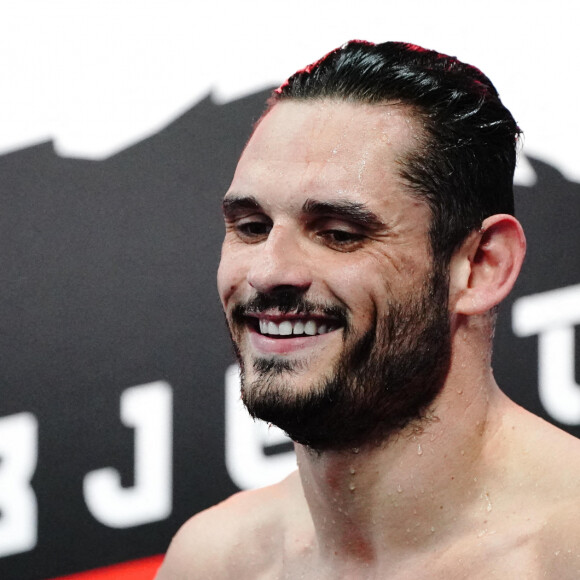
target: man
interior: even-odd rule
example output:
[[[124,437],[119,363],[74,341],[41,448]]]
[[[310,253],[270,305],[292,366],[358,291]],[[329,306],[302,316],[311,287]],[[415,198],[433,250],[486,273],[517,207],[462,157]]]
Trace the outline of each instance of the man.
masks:
[[[491,83],[480,71],[451,57],[401,43],[372,44],[358,41],[347,44],[291,77],[273,96],[245,149],[223,203],[226,231],[218,277],[218,288],[242,371],[242,398],[252,415],[280,426],[295,440],[299,471],[271,488],[239,494],[190,520],[175,537],[158,578],[225,579],[286,578],[337,579],[580,579],[580,442],[515,405],[496,386],[490,364],[495,308],[511,290],[525,255],[525,238],[513,211],[512,183],[519,129]]]

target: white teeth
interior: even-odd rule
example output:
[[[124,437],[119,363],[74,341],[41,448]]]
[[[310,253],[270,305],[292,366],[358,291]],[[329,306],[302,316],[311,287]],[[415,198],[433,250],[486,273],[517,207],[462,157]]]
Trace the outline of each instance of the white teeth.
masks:
[[[335,327],[323,323],[319,324],[314,320],[297,320],[293,321],[289,320],[285,320],[279,323],[263,319],[259,319],[259,330],[261,334],[280,336],[291,336],[289,335],[301,336],[305,335],[312,336],[323,334],[333,331]]]
[[[312,320],[308,320],[304,326],[304,333],[312,336],[316,334],[317,330],[316,323]]]
[[[291,335],[293,331],[292,324],[290,321],[284,321],[280,323],[279,328],[279,334],[282,335]]]
[[[304,323],[301,321],[297,321],[294,323],[293,330],[293,334],[296,335],[300,335],[304,333]]]

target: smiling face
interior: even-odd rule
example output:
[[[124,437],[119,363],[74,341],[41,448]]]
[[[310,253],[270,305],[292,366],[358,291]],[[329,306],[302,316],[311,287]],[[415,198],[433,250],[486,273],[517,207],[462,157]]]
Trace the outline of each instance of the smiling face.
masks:
[[[432,266],[428,235],[430,213],[426,205],[407,193],[397,173],[397,159],[414,144],[417,128],[402,108],[392,105],[363,105],[329,101],[315,102],[288,102],[278,103],[261,121],[242,155],[232,183],[223,203],[226,229],[217,284],[242,371],[243,399],[252,414],[284,428],[294,440],[321,449],[360,445],[371,438],[380,439],[420,415],[438,393],[448,365],[449,351],[446,275]]]

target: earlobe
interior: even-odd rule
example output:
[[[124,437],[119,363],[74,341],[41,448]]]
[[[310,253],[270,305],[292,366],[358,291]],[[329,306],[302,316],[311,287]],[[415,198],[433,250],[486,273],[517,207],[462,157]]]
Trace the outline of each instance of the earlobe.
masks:
[[[501,302],[510,292],[520,271],[525,254],[526,244],[523,230],[519,222],[512,215],[496,214],[483,221],[480,231],[472,233],[452,258],[450,268],[450,309],[459,314],[472,315],[485,313]]]

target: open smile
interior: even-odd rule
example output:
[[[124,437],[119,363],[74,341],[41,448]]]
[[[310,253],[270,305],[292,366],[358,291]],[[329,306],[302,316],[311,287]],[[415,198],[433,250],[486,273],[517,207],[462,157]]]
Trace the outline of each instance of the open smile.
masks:
[[[338,330],[342,327],[338,321],[324,317],[315,317],[311,315],[290,315],[254,314],[246,317],[246,322],[250,332],[251,344],[260,352],[274,354],[286,354],[306,348],[313,347],[317,345],[330,334]]]
[[[337,323],[329,321],[312,318],[297,318],[299,319],[286,318],[282,320],[276,320],[265,318],[258,318],[258,324],[257,329],[260,334],[274,337],[313,336],[320,334],[325,334],[334,330],[338,327]]]

